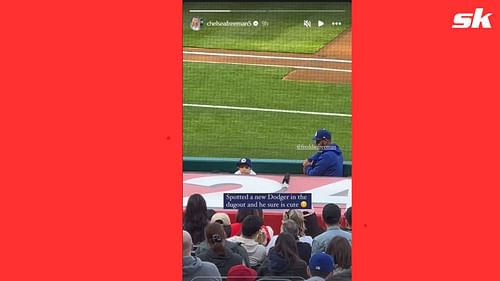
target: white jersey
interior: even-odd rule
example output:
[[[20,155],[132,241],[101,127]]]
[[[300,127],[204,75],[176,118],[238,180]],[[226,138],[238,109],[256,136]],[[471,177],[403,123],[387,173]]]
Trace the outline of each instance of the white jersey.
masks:
[[[250,174],[248,174],[254,176],[257,174],[252,170],[250,170]],[[241,175],[241,174],[240,170],[238,170],[233,174],[237,175]]]

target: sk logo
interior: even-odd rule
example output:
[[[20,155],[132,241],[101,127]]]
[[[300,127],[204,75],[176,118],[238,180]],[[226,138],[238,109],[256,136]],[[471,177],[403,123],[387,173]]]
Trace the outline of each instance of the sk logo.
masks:
[[[492,28],[490,23],[489,18],[493,13],[488,13],[483,16],[483,8],[476,8],[474,14],[470,13],[457,13],[454,17],[452,28],[455,29],[460,29],[471,28],[475,29],[482,28]]]

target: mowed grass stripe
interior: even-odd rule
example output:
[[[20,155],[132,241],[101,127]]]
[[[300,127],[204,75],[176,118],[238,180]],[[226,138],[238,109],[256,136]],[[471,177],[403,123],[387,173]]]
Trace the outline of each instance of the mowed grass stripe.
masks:
[[[188,104],[220,105],[240,107],[267,108],[313,112],[325,112],[347,114],[351,114],[351,85],[313,83],[283,80],[282,79],[291,69],[274,68],[254,66],[236,65],[226,65],[195,63],[185,62],[183,72],[183,103]]]
[[[243,157],[273,159],[304,159],[311,155],[314,151],[297,150],[297,145],[308,145],[313,143],[311,139],[316,129],[325,127],[332,131],[334,142],[340,145],[344,153],[345,160],[351,160],[351,133],[352,127],[351,118],[339,118],[328,116],[310,116],[294,114],[284,116],[280,113],[264,112],[244,112],[185,107],[183,111],[183,155],[188,156],[227,157]]]

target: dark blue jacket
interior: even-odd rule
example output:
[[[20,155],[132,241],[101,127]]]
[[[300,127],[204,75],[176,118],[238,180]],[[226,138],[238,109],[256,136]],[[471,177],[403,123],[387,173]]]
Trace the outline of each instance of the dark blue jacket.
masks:
[[[308,160],[313,162],[312,166],[306,167],[305,173],[310,176],[326,176],[343,177],[343,156],[341,151],[338,145],[334,144],[330,144],[329,146],[313,155]]]

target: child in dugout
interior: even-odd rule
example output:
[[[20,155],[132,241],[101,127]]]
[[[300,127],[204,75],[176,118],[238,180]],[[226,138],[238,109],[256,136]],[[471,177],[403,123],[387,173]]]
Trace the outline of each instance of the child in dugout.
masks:
[[[238,162],[237,164],[238,170],[233,174],[238,175],[256,175],[256,174],[252,169],[252,163],[250,159],[248,158],[241,158]]]

